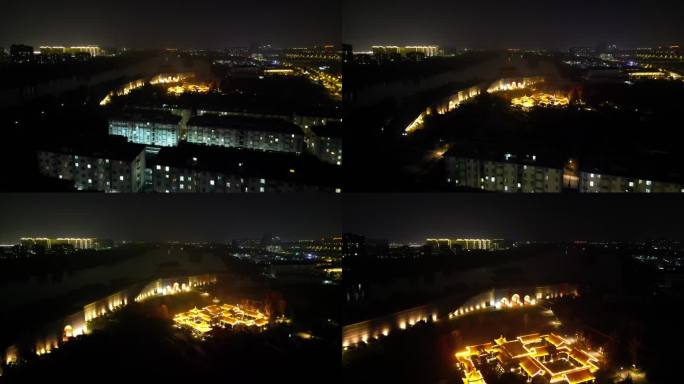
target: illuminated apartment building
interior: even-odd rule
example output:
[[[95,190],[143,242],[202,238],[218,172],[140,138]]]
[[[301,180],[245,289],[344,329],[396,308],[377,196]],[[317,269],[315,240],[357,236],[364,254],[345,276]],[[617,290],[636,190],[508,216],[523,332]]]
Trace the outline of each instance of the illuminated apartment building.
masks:
[[[75,249],[95,249],[97,246],[97,239],[91,238],[64,238],[30,237],[20,238],[21,245],[27,247],[39,246],[46,249],[50,249],[55,246],[66,245],[72,246]]]
[[[630,177],[610,175],[586,172],[580,172],[580,184],[579,186],[580,192],[611,193],[631,192],[638,193],[684,193],[684,187],[681,183],[665,182],[656,181]]]
[[[458,248],[464,250],[499,250],[504,248],[504,241],[500,239],[465,239],[459,238],[455,239],[443,238],[430,238],[426,240],[426,245],[430,245],[435,249],[449,249]]]
[[[329,124],[312,127],[308,132],[308,147],[311,153],[313,154],[323,161],[333,164],[342,165],[342,124],[336,123],[331,123]]]
[[[536,155],[527,156],[524,162],[513,162],[513,155],[505,155],[501,161],[451,156],[448,152],[445,159],[447,182],[458,187],[464,187],[493,192],[513,192],[536,193],[546,192],[550,193],[562,191],[563,181],[563,169],[536,164]]]
[[[73,55],[81,53],[86,53],[93,57],[101,56],[102,50],[97,46],[73,46],[69,47],[59,46],[42,46],[39,48],[41,55]]]
[[[150,164],[152,175],[153,191],[163,193],[245,193],[311,191],[341,192],[339,167],[324,163],[312,156],[305,154],[299,155],[287,153],[268,152],[184,143],[174,148],[164,147]]]
[[[109,143],[86,143],[79,145],[58,146],[39,150],[37,154],[40,173],[46,176],[72,181],[75,189],[111,192],[138,192],[142,190],[144,181],[145,162],[144,145],[126,143],[120,140],[109,140]]]
[[[304,149],[304,136],[302,131],[298,126],[280,119],[266,119],[249,117],[221,116],[207,114],[191,118],[187,125],[187,141],[191,143],[236,148],[243,148],[255,150],[296,153],[301,153]]]
[[[113,135],[126,137],[129,142],[154,146],[177,146],[181,136],[181,129],[180,125],[182,118],[167,112],[150,110],[137,110],[133,111],[128,111],[114,115],[109,120],[109,134]]]
[[[213,110],[197,109],[197,116],[211,115],[224,116],[249,117],[263,119],[281,119],[292,123],[305,130],[311,127],[333,123],[341,123],[342,119],[333,111],[327,110],[307,111],[307,113],[284,114],[277,111],[266,111],[256,109],[252,111],[240,109],[232,110]]]
[[[406,56],[413,54],[421,54],[426,57],[430,57],[437,56],[440,52],[439,46],[407,46],[403,47],[397,46],[373,46],[372,49],[373,55],[377,57]]]

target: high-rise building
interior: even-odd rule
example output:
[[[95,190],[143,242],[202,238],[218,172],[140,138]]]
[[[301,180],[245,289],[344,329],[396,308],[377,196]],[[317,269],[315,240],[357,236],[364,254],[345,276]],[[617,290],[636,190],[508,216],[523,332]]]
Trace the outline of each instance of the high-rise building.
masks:
[[[58,246],[67,245],[72,247],[75,249],[96,249],[98,244],[97,239],[91,238],[60,238],[38,237],[24,237],[20,239],[20,244],[25,247],[30,247],[39,246],[47,250]]]
[[[430,246],[435,250],[450,250],[454,249],[467,250],[499,250],[505,247],[503,239],[470,239],[458,238],[454,239],[448,238],[427,238],[425,244]]]
[[[397,46],[373,46],[372,50],[374,58],[379,61],[386,61],[410,57],[411,58],[415,58],[419,56],[424,58],[427,57],[431,57],[439,55],[441,49],[437,46],[407,46],[403,47]]]
[[[84,53],[89,55],[93,57],[101,56],[102,50],[97,46],[92,46],[73,46],[69,47],[59,46],[41,46],[39,49],[41,55],[74,55]]]

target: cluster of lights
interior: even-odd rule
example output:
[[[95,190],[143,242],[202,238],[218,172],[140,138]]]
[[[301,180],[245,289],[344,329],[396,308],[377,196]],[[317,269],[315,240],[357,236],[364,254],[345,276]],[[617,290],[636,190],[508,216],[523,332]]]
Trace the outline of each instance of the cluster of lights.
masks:
[[[525,89],[533,85],[544,81],[543,77],[535,77],[531,78],[525,78],[517,80],[503,79],[495,82],[487,88],[487,93],[495,93],[523,89]],[[478,86],[474,86],[460,91],[449,98],[448,102],[443,106],[436,109],[437,114],[445,114],[456,109],[466,102],[477,96],[482,92],[482,88]],[[405,136],[423,128],[426,117],[432,113],[432,108],[428,108],[423,112],[406,127],[403,134]]]
[[[544,79],[540,77],[534,77],[532,78],[524,78],[518,81],[512,81],[505,79],[500,80],[492,84],[487,90],[488,93],[496,93],[516,90],[520,90],[525,89],[529,87],[544,81]]]
[[[361,344],[368,344],[370,341],[378,339],[388,336],[391,332],[390,326],[387,326],[374,333],[366,332],[360,335],[348,338],[343,341],[343,349],[345,350]],[[429,316],[423,314],[419,315],[413,315],[407,318],[409,319],[403,318],[397,321],[397,328],[400,330],[406,330],[421,323],[435,322],[439,321],[438,315],[434,313]]]
[[[105,106],[111,103],[113,96],[125,96],[134,90],[141,88],[146,84],[146,81],[142,79],[137,80],[133,81],[126,84],[117,90],[109,92],[100,102],[100,106]],[[178,83],[190,78],[194,77],[194,73],[182,73],[173,75],[163,74],[158,75],[152,78],[149,83],[152,85],[158,85]]]
[[[514,107],[520,108],[523,110],[528,111],[536,107],[550,108],[551,107],[567,107],[569,104],[569,98],[565,96],[545,93],[541,92],[537,92],[529,96],[524,96],[512,99],[510,104]]]
[[[199,83],[196,84],[192,83],[187,84],[183,84],[171,86],[167,88],[167,93],[175,95],[181,95],[185,93],[205,93],[209,92],[211,88],[209,84]]]
[[[267,315],[256,309],[247,308],[237,305],[224,304],[222,305],[211,305],[200,309],[194,308],[189,311],[181,313],[175,315],[173,320],[178,328],[190,328],[195,334],[200,335],[207,333],[216,327],[222,328],[239,326],[263,328],[269,323],[269,319]]]
[[[489,302],[483,301],[474,305],[463,306],[448,314],[449,319],[455,318],[470,314],[474,312],[486,310],[502,310],[523,307],[535,306],[543,299],[550,300],[548,299],[561,298],[567,296],[564,292],[545,295],[537,294],[536,298],[526,295],[521,299],[520,294],[514,294],[510,299],[505,297],[497,301],[493,300]],[[575,296],[577,293],[571,293],[570,296]]]
[[[111,92],[105,96],[105,98],[100,102],[100,106],[105,106],[111,103],[112,97],[117,96],[123,96],[127,95],[134,90],[141,88],[145,85],[145,81],[141,79],[127,83],[119,89]]]
[[[562,337],[552,333],[547,335],[535,334],[520,336],[512,340],[508,340],[502,336],[492,342],[478,345],[468,346],[463,350],[454,354],[463,373],[463,384],[485,384],[485,380],[473,361],[473,357],[478,357],[488,361],[496,362],[502,370],[503,366],[510,367],[511,372],[516,372],[531,379],[538,375],[547,378],[551,383],[560,382],[575,384],[595,381],[594,373],[599,370],[598,365],[601,354],[596,352],[586,351],[574,346],[575,340]],[[563,362],[562,368],[550,364]]]
[[[312,68],[304,68],[291,65],[292,64],[285,63],[286,66],[291,67],[296,75],[305,76],[310,80],[323,86],[329,93],[332,97],[340,101],[342,97],[342,74],[333,74],[320,70]]]
[[[178,74],[161,74],[152,78],[149,83],[152,85],[179,83],[196,76],[192,73],[180,73]]]
[[[159,286],[153,287],[145,291],[140,293],[135,299],[136,302],[142,302],[151,297],[159,297],[173,295],[185,292],[190,292],[195,288],[203,286],[210,283],[206,281],[196,281],[198,282],[181,283],[183,284],[175,283],[173,285]]]

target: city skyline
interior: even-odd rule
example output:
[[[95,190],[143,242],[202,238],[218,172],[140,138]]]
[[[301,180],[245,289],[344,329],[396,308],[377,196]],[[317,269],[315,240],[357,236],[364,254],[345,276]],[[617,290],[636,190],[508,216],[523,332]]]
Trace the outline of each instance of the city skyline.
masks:
[[[309,195],[294,194],[290,196],[272,195],[244,195],[227,198],[218,196],[200,195],[169,197],[124,195],[117,196],[61,194],[53,195],[16,194],[4,196],[0,203],[3,219],[0,223],[0,243],[12,244],[27,236],[82,237],[138,241],[228,241],[233,239],[250,238],[260,239],[266,233],[278,234],[283,240],[315,239],[341,233],[340,211],[336,196],[323,194]],[[306,220],[299,219],[302,212],[307,212]]]
[[[0,47],[7,47],[11,44],[20,43],[39,45],[81,45],[85,44],[137,48],[190,48],[203,49],[247,46],[253,43],[270,44],[281,47],[310,46],[324,43],[340,44],[340,27],[339,8],[322,7],[319,3],[309,0],[283,3],[270,0],[258,3],[228,3],[209,0],[196,1],[189,5],[179,1],[167,2],[156,0],[141,2],[126,0],[113,3],[101,3],[82,0],[72,0],[58,3],[30,0],[21,2],[11,1],[4,6],[0,21]],[[36,10],[45,16],[36,23]]]
[[[451,1],[435,0],[419,5],[407,2],[386,1],[364,2],[356,0],[345,0],[342,13],[344,42],[353,45],[355,50],[367,50],[373,45],[438,45],[449,48],[477,48],[564,49],[575,46],[595,46],[600,42],[609,42],[625,47],[633,48],[676,44],[684,40],[684,33],[680,26],[678,15],[684,12],[684,4],[670,0],[659,0],[649,3],[649,8],[633,1],[626,2],[611,0],[600,2],[580,1],[564,3],[553,3],[535,0],[526,3],[484,2],[465,4]]]
[[[537,195],[531,196],[431,194],[369,195],[345,195],[343,212],[344,232],[360,234],[368,238],[407,243],[422,243],[428,238],[450,237],[469,238],[491,238],[519,241],[633,241],[655,239],[682,240],[682,227],[679,218],[684,212],[678,204],[679,197],[670,195],[652,199],[629,196],[617,196]],[[625,220],[625,210],[629,210],[630,220]]]

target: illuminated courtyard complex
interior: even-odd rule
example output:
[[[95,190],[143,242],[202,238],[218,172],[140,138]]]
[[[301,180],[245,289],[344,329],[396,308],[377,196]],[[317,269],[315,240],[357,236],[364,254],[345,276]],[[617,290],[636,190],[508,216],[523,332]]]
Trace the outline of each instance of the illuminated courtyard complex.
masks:
[[[262,329],[269,324],[269,317],[257,309],[249,308],[239,305],[221,304],[223,305],[211,305],[200,309],[196,308],[175,315],[173,320],[177,327],[186,328],[191,329],[195,335],[201,335],[206,333],[217,327],[222,328],[228,327],[233,328],[241,326],[250,328],[253,327]]]
[[[528,111],[536,107],[548,108],[555,107],[564,107],[568,106],[570,101],[568,97],[566,96],[541,92],[536,92],[531,95],[513,98],[511,101],[512,106],[523,110]]]
[[[595,374],[599,369],[602,354],[584,349],[573,340],[553,333],[547,334],[532,333],[509,340],[502,336],[492,342],[469,346],[455,354],[459,367],[463,374],[463,384],[485,384],[486,382],[480,368],[485,367],[493,368],[499,374],[506,372],[516,373],[526,378],[528,383],[538,376],[544,377],[551,383],[565,383],[569,384],[592,383],[595,379]]]

